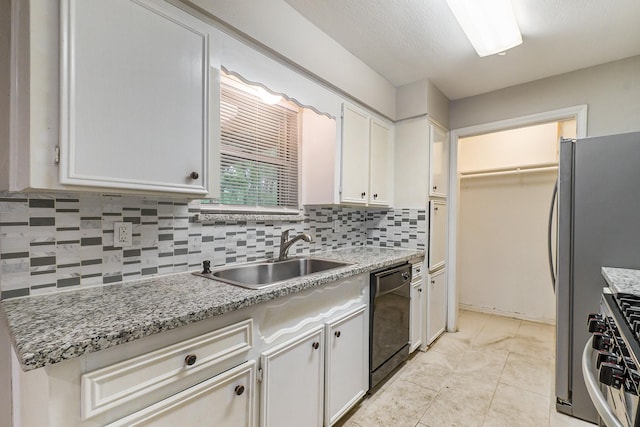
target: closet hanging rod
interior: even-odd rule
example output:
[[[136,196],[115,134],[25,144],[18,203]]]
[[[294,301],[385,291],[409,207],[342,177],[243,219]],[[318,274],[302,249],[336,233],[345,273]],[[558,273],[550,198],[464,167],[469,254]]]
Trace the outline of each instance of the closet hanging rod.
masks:
[[[506,175],[515,175],[531,173],[535,173],[551,171],[557,171],[558,167],[557,165],[550,165],[546,166],[528,167],[505,169],[501,170],[497,170],[482,172],[474,172],[460,173],[460,179],[469,178],[480,177],[484,177]]]

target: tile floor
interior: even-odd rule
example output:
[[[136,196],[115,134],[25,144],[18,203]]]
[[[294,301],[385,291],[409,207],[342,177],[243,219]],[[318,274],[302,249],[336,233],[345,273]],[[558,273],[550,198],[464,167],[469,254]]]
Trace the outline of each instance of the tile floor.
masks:
[[[427,352],[416,352],[379,390],[367,397],[337,424],[341,427],[392,427],[499,426],[512,427],[537,426],[553,427],[594,426],[588,423],[555,412],[554,377],[554,356],[555,332],[552,326],[487,314],[460,310],[459,331],[455,333],[444,333]]]

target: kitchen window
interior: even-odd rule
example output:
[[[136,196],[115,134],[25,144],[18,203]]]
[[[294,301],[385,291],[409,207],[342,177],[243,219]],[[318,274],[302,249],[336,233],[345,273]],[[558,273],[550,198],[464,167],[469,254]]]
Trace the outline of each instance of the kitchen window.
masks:
[[[299,183],[300,107],[258,86],[248,85],[230,76],[223,75],[221,81],[220,118],[220,198],[203,201],[216,210],[235,212],[299,213]]]

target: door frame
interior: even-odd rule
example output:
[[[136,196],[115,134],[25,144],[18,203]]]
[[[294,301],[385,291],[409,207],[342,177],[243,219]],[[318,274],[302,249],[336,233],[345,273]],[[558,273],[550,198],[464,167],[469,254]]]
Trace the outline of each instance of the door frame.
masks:
[[[588,108],[586,104],[582,104],[565,108],[527,115],[478,125],[450,130],[449,184],[449,196],[448,201],[449,205],[447,235],[448,246],[447,255],[447,331],[457,331],[458,325],[458,291],[456,270],[457,266],[457,246],[458,242],[457,231],[459,224],[459,217],[458,213],[460,185],[458,174],[458,144],[460,138],[524,127],[556,121],[571,119],[576,119],[576,132],[577,138],[583,138],[587,136],[587,114]]]

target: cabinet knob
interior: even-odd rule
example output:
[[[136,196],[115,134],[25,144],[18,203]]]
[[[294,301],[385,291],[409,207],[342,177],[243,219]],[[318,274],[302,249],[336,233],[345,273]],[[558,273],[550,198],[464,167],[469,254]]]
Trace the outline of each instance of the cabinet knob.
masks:
[[[418,290],[421,294],[423,290],[422,289],[422,288],[419,288]]]
[[[339,338],[341,336],[341,332],[340,331],[336,331],[334,334],[336,338]]]
[[[438,211],[438,207],[436,207],[438,206],[434,207],[434,211]]]
[[[374,193],[373,197],[375,198],[373,199],[377,199],[378,195],[377,193]]]
[[[435,284],[435,280],[431,280],[431,284]]]
[[[361,195],[362,199],[363,198],[366,196],[366,192],[362,192]]]
[[[237,385],[234,390],[235,394],[239,396],[243,394],[245,390],[245,387],[242,385]]]
[[[190,354],[185,357],[185,364],[189,366],[190,366],[194,365],[197,359],[197,358],[195,354]]]
[[[194,171],[189,174],[189,178],[192,180],[196,180],[200,177],[199,176],[198,172]]]
[[[435,184],[433,187],[433,190],[437,190],[437,186]]]
[[[317,342],[313,342],[312,347],[313,349],[317,350],[319,348],[320,344]]]

